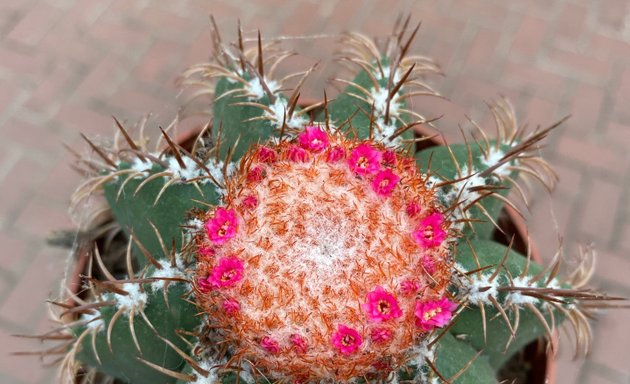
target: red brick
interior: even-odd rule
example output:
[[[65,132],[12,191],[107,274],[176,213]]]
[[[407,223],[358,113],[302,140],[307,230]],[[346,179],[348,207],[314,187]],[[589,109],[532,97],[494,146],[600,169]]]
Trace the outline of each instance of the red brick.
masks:
[[[2,345],[2,351],[3,357],[0,361],[0,379],[4,378],[6,383],[37,384],[47,375],[54,377],[56,375],[55,368],[50,368],[46,369],[41,367],[41,363],[36,356],[18,356],[10,354],[16,352],[24,352],[37,351],[42,349],[41,344],[28,339],[15,337],[12,335],[23,332],[14,331],[1,327],[0,330],[0,345]]]
[[[630,218],[627,218],[627,219],[621,232],[620,241],[620,245],[621,249],[625,250],[626,255],[630,254]],[[625,213],[628,214],[628,212]]]
[[[512,62],[508,62],[504,69],[502,82],[507,85],[522,92],[528,92],[537,95],[544,95],[549,98],[558,99],[564,91],[567,80],[563,75],[555,74],[549,72],[541,69]]]
[[[604,27],[620,32],[624,29],[626,21],[625,19],[628,9],[628,5],[627,1],[621,0],[609,0],[604,3],[597,3],[598,12],[596,13],[598,16],[598,22]]]
[[[630,44],[622,39],[617,38],[600,34],[594,34],[591,38],[588,50],[589,54],[598,59],[611,61],[617,59],[625,61],[630,53]]]
[[[30,53],[25,53],[3,45],[0,45],[0,56],[2,59],[0,62],[0,69],[5,69],[14,74],[19,74],[22,78],[22,80],[29,80],[38,79],[45,68],[45,59],[37,51]]]
[[[134,78],[150,84],[162,84],[173,85],[175,77],[184,69],[180,63],[180,52],[181,48],[179,44],[171,42],[159,40],[153,44],[142,60],[135,69],[132,74]]]
[[[451,9],[452,16],[458,17],[470,22],[488,27],[500,29],[507,18],[508,12],[508,7],[505,7],[503,2],[481,2],[474,0],[459,0],[456,6]]]
[[[595,240],[601,241],[602,245],[606,245],[611,239],[620,213],[618,209],[622,191],[621,186],[598,178],[592,178],[590,188],[586,191],[591,198],[585,201],[582,214],[580,218],[580,231],[585,234],[584,241]]]
[[[515,54],[525,58],[529,62],[535,62],[534,59],[541,50],[545,38],[548,32],[547,29],[547,25],[544,20],[536,17],[525,15],[523,19],[512,43],[510,54]]]
[[[28,239],[13,232],[5,232],[0,232],[0,244],[2,244],[2,251],[0,254],[0,269],[9,273],[15,273],[15,271],[19,269],[23,262],[32,258],[32,255],[27,253],[33,251],[33,247],[28,244]],[[1,279],[3,284],[1,285],[3,289],[0,297],[4,297],[5,289],[9,283],[5,279]],[[11,285],[10,288],[14,288]]]
[[[55,116],[56,121],[67,131],[79,137],[79,133],[85,133],[88,137],[96,135],[106,135],[108,136],[114,132],[114,125],[112,117],[98,113],[86,107],[75,104],[66,103]]]
[[[117,107],[118,111],[123,114],[125,119],[136,120],[142,116],[150,113],[153,117],[151,121],[152,125],[156,125],[166,126],[175,116],[177,109],[174,93],[170,98],[166,96],[161,97],[165,92],[158,93],[141,92],[135,89],[130,89],[125,87],[120,89],[111,99],[111,105]]]
[[[3,128],[3,138],[16,148],[29,153],[32,157],[41,159],[44,161],[50,161],[52,157],[58,157],[62,152],[62,136],[58,130],[51,126],[38,126],[16,119],[12,119],[7,122]]]
[[[33,329],[38,323],[41,318],[47,314],[45,303],[48,298],[57,299],[59,294],[61,278],[66,267],[66,250],[44,247],[27,267],[20,276],[20,280],[15,286],[12,293],[2,301],[0,308],[0,319],[22,327]]]
[[[586,169],[589,169],[608,172],[610,174],[620,175],[625,171],[629,160],[623,152],[619,153],[611,151],[609,147],[604,144],[594,142],[584,138],[576,138],[567,133],[562,136],[557,147],[557,153],[566,159],[573,161]]]
[[[563,37],[573,39],[577,39],[584,29],[584,25],[587,13],[587,9],[581,6],[575,5],[576,4],[565,3],[565,4],[554,24],[555,24],[556,32]]]
[[[76,69],[64,65],[60,65],[49,71],[49,75],[44,78],[37,86],[37,87],[25,104],[26,107],[34,111],[48,113],[56,110],[60,105],[66,101],[71,92],[77,85],[79,78],[76,73]]]
[[[7,169],[0,180],[3,192],[0,201],[0,217],[7,223],[12,222],[22,210],[24,206],[32,197],[34,192],[38,189],[47,173],[47,169],[34,160],[18,156],[13,158]]]
[[[99,99],[105,99],[110,98],[129,77],[132,69],[132,63],[123,56],[115,53],[111,53],[94,65],[91,70],[83,80],[76,90],[78,97],[93,97]]]
[[[627,330],[627,326],[630,321],[630,311],[626,310],[613,310],[600,317],[595,324],[594,330],[593,361],[603,365],[616,371],[630,376],[630,367],[628,363],[627,347],[630,343],[630,334]],[[605,253],[600,255],[600,263],[609,264],[612,268],[612,261],[619,261],[618,257]],[[630,263],[624,260],[615,266],[622,274],[625,270],[626,276],[628,269],[621,269],[625,266],[630,266]],[[623,281],[623,285],[627,284],[627,277]],[[615,275],[620,275],[618,271]],[[607,260],[610,256],[611,260]]]
[[[608,126],[606,130],[606,136],[607,144],[621,152],[626,151],[630,148],[630,125],[617,123],[618,122],[611,122]]]
[[[30,46],[36,46],[60,17],[60,13],[58,9],[41,2],[37,7],[31,8],[29,12],[25,15],[10,33],[9,32],[8,38]]]
[[[138,25],[130,23],[125,23],[120,20],[105,20],[94,24],[89,31],[89,36],[95,39],[97,43],[110,48],[114,51],[122,55],[133,57],[147,48],[151,42],[146,33],[140,30]]]
[[[498,44],[501,36],[495,31],[483,28],[479,28],[470,48],[468,55],[463,65],[466,72],[473,70],[479,71],[480,74],[485,75],[489,75],[495,72],[495,62],[498,55],[496,53]]]
[[[560,73],[571,76],[581,81],[586,77],[592,81],[602,84],[610,77],[610,63],[606,61],[594,58],[586,52],[571,52],[559,49],[553,49],[549,55],[549,59],[553,68]]]
[[[597,127],[600,116],[600,111],[602,107],[604,99],[604,92],[602,88],[584,84],[580,84],[571,94],[571,100],[572,102],[570,110],[571,118],[567,121],[567,125],[572,133],[579,132],[593,132],[593,127]]]

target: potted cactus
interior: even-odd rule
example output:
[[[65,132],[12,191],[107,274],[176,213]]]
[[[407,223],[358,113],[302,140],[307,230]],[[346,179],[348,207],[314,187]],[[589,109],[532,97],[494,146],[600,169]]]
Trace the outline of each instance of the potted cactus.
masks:
[[[522,194],[518,181],[527,176],[551,187],[556,178],[537,150],[552,127],[529,133],[518,127],[510,105],[504,100],[491,107],[499,134],[490,140],[480,127],[465,142],[416,150],[416,143],[429,138],[413,134],[418,127],[436,129],[432,121],[407,105],[410,97],[437,94],[423,78],[440,70],[431,60],[407,52],[418,29],[409,30],[409,19],[398,23],[383,49],[361,34],[348,33],[342,40],[341,59],[356,69],[353,79],[337,79],[347,87],[333,100],[326,98],[305,108],[299,108],[300,86],[312,69],[278,80],[274,71],[290,54],[258,39],[252,48],[244,45],[241,32],[235,45],[224,44],[215,28],[213,61],[192,67],[184,73],[182,84],[196,88],[195,101],[211,98],[210,122],[186,145],[175,139],[178,120],[162,131],[155,148],[149,148],[142,123],[139,136],[120,123],[113,145],[104,146],[86,139],[98,158],[79,158],[78,163],[89,177],[73,196],[74,207],[83,207],[87,197],[100,202],[93,211],[90,229],[102,236],[84,237],[79,258],[86,260],[81,289],[56,306],[61,328],[40,337],[63,341],[50,352],[61,353],[61,378],[66,381],[101,379],[128,383],[353,382],[485,383],[497,381],[497,372],[512,355],[533,340],[551,336],[563,320],[574,329],[579,350],[588,346],[590,312],[611,298],[584,288],[593,267],[586,251],[572,274],[560,277],[558,257],[547,268],[516,252],[511,240],[505,245],[492,240],[505,207],[515,210],[510,191]]]

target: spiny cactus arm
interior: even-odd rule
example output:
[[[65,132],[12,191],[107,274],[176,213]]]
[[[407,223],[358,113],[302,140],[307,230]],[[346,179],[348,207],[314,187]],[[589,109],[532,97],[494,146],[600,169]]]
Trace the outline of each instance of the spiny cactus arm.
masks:
[[[568,317],[576,335],[576,351],[587,349],[590,342],[590,327],[587,320],[593,308],[606,305],[609,300],[616,300],[583,287],[593,263],[584,255],[581,265],[570,279],[562,281],[556,276],[559,269],[559,258],[546,269],[501,244],[485,240],[473,240],[466,244],[461,244],[458,249],[456,269],[460,276],[458,283],[458,294],[469,307],[462,311],[450,331],[488,356],[490,363],[496,370],[516,351],[538,337],[549,336]]]
[[[300,110],[297,106],[300,87],[315,66],[303,72],[292,74],[280,79],[275,79],[275,72],[279,65],[294,53],[277,49],[273,44],[263,42],[259,32],[256,46],[248,49],[243,40],[242,31],[239,25],[239,36],[237,44],[227,46],[222,43],[218,31],[214,29],[215,54],[210,63],[195,66],[184,73],[182,85],[196,87],[206,91],[200,94],[195,92],[195,96],[214,94],[212,113],[213,117],[212,137],[219,150],[220,157],[225,157],[229,152],[235,160],[239,159],[252,144],[265,141],[283,130],[298,128],[308,121],[306,117],[307,110]],[[288,81],[297,77],[301,78],[295,87],[288,87]],[[288,90],[292,91],[288,98],[281,93]]]
[[[211,203],[218,203],[220,196],[216,186],[209,180],[195,184],[186,182],[177,182],[175,178],[169,178],[164,169],[154,167],[148,172],[146,177],[140,176],[125,179],[121,178],[104,186],[104,193],[114,216],[127,233],[135,238],[137,242],[135,246],[138,260],[142,266],[144,258],[138,256],[143,254],[155,258],[166,257],[163,246],[170,247],[174,244],[176,250],[180,250],[182,243],[181,232],[182,226],[193,225],[186,222],[186,213],[195,208],[203,208],[205,204],[198,202],[202,200]],[[189,169],[195,165],[188,163]],[[129,165],[121,164],[122,169]]]
[[[340,54],[340,62],[349,66],[352,73],[357,73],[353,80],[334,79],[347,88],[330,104],[329,111],[334,125],[341,126],[350,131],[355,130],[359,138],[371,137],[389,146],[400,147],[413,142],[413,127],[422,123],[430,124],[430,120],[414,111],[407,109],[407,102],[409,98],[422,95],[437,96],[440,95],[420,78],[429,73],[440,73],[438,66],[430,59],[419,56],[406,56],[409,48],[418,30],[419,25],[406,36],[408,20],[399,31],[397,26],[385,49],[381,52],[371,40],[361,35],[353,33],[346,34],[342,40],[343,49]]]
[[[519,212],[508,196],[513,188],[527,205],[527,197],[520,182],[535,179],[548,189],[552,189],[557,179],[556,175],[549,165],[541,158],[538,152],[540,143],[552,130],[565,120],[562,120],[545,129],[540,129],[528,134],[522,128],[518,128],[512,107],[504,99],[489,107],[496,122],[497,136],[496,140],[489,140],[483,130],[476,125],[477,134],[472,143],[466,139],[466,143],[432,147],[419,152],[416,156],[420,169],[434,177],[434,183],[440,186],[439,195],[444,205],[452,208],[451,215],[465,235],[480,238],[491,238],[502,209],[507,204]]]
[[[131,383],[173,383],[179,374],[190,351],[190,341],[181,335],[193,332],[201,323],[196,307],[187,297],[191,289],[190,284],[186,283],[181,266],[172,267],[168,261],[160,260],[161,270],[150,268],[145,277],[124,281],[110,281],[98,286],[110,291],[102,295],[102,300],[77,308],[83,315],[84,324],[72,330],[77,335],[75,347],[71,349],[70,361],[76,359],[100,371]]]

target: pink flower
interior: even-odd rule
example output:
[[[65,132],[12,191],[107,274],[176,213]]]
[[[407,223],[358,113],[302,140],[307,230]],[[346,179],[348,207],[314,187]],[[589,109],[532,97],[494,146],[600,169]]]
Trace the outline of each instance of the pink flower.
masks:
[[[199,251],[199,255],[203,258],[207,259],[212,258],[215,254],[215,249],[211,247],[205,246],[200,246]]]
[[[258,199],[255,197],[257,196],[249,195],[242,199],[242,206],[250,210],[256,208],[258,204]]]
[[[208,279],[214,288],[224,288],[232,286],[242,279],[243,276],[244,266],[243,262],[234,256],[221,258],[218,263],[213,269]]]
[[[388,342],[392,337],[392,332],[390,329],[384,328],[374,328],[371,332],[371,340],[376,343],[378,344],[382,344]]]
[[[420,214],[421,209],[420,205],[416,202],[409,202],[406,208],[406,212],[409,217],[415,217],[419,212]]]
[[[293,346],[293,349],[298,353],[302,354],[307,352],[308,348],[308,344],[305,338],[297,334],[293,334],[290,336],[290,340]]]
[[[227,241],[235,236],[238,228],[238,220],[234,210],[227,210],[221,207],[216,209],[214,217],[209,220],[206,224],[206,229],[209,237],[212,242],[218,245],[224,244]]]
[[[289,147],[288,152],[288,157],[291,161],[298,162],[305,162],[309,160],[309,156],[308,152],[304,149],[300,147],[293,145]]]
[[[258,155],[258,160],[263,163],[272,163],[276,161],[277,157],[276,152],[272,149],[263,146],[259,148]]]
[[[416,241],[424,248],[430,248],[438,246],[443,242],[446,237],[446,232],[441,227],[443,220],[443,214],[436,212],[422,219],[418,230],[412,233]]]
[[[332,148],[329,150],[326,161],[330,163],[334,163],[337,162],[345,157],[345,149],[342,147],[337,146]]]
[[[397,158],[395,152],[391,150],[388,150],[383,153],[383,162],[388,165],[396,165],[397,161]]]
[[[326,134],[323,130],[318,127],[312,126],[306,126],[305,131],[298,136],[298,141],[301,147],[306,149],[312,152],[318,153],[324,150],[328,145],[328,138]]]
[[[198,278],[197,281],[197,286],[199,290],[203,293],[208,293],[212,288],[212,283],[210,282],[208,277],[204,277],[206,278]]]
[[[427,255],[425,255],[421,260],[422,267],[423,267],[425,271],[431,275],[434,274],[436,269],[435,266],[434,260]]]
[[[350,355],[356,352],[362,343],[362,338],[358,331],[352,328],[348,327],[344,325],[339,325],[337,331],[333,335],[332,340],[332,344],[338,349],[341,354],[346,355]]]
[[[449,323],[452,317],[452,313],[457,307],[457,305],[446,298],[442,298],[438,300],[432,300],[424,302],[418,301],[415,308],[416,326],[420,327],[423,331],[429,331],[437,327],[442,327]]]
[[[400,288],[401,294],[405,296],[409,296],[414,295],[418,292],[420,288],[420,284],[415,280],[408,279],[410,280],[405,280],[401,283]]]
[[[280,348],[278,342],[272,338],[268,336],[264,336],[266,337],[263,337],[260,343],[261,347],[271,354],[275,354],[279,352],[280,352]]]
[[[223,310],[224,310],[226,314],[233,315],[239,312],[240,310],[240,306],[239,302],[232,298],[226,298],[223,302]]]
[[[389,169],[385,169],[380,171],[374,178],[372,181],[372,188],[378,195],[383,197],[387,197],[391,195],[396,185],[401,178]]]
[[[257,166],[252,168],[247,175],[247,181],[252,182],[257,182],[262,180],[264,176],[264,170],[260,167]]]
[[[379,171],[382,157],[382,153],[368,144],[359,144],[355,149],[353,149],[348,159],[348,163],[351,170],[357,174],[362,175],[369,175],[374,174]]]
[[[362,305],[362,307],[367,314],[371,321],[380,322],[400,317],[403,314],[394,295],[387,292],[380,286],[377,286],[374,290],[368,293],[367,298],[367,302]]]

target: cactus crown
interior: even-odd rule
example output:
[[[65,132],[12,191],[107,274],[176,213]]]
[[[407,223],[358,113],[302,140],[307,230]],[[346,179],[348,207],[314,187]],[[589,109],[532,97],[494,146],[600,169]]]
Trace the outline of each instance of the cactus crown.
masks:
[[[113,146],[98,145],[85,138],[100,159],[79,157],[78,166],[88,177],[72,198],[76,209],[88,197],[98,195],[100,203],[92,206],[89,229],[121,241],[79,244],[90,261],[84,281],[86,291],[58,304],[60,328],[39,338],[65,341],[50,352],[63,351],[62,376],[69,381],[79,371],[90,381],[104,373],[131,383],[162,383],[374,381],[473,383],[496,381],[497,371],[514,352],[541,336],[550,336],[565,317],[576,332],[577,350],[588,347],[591,332],[586,317],[611,298],[584,288],[593,270],[589,251],[573,274],[561,280],[557,256],[547,269],[514,251],[514,243],[501,244],[491,240],[505,209],[515,209],[509,190],[526,199],[519,181],[530,177],[551,188],[556,180],[550,166],[538,156],[539,144],[555,126],[530,132],[518,127],[511,107],[504,99],[490,107],[496,121],[497,137],[489,139],[480,127],[462,143],[429,148],[415,154],[414,143],[430,138],[412,135],[413,128],[437,128],[432,121],[406,104],[414,96],[439,96],[423,78],[441,70],[428,58],[407,54],[419,27],[409,30],[409,18],[398,21],[383,50],[363,35],[350,33],[342,37],[340,59],[356,72],[354,79],[334,79],[347,87],[334,99],[299,108],[300,85],[314,68],[280,79],[275,76],[282,61],[294,54],[264,43],[260,35],[252,48],[245,45],[240,30],[236,44],[225,45],[215,27],[213,61],[189,68],[180,82],[193,91],[188,105],[203,105],[210,121],[188,147],[173,138],[184,115],[178,116],[151,151],[144,136],[145,120],[138,126],[139,138],[116,120],[118,131]]]

